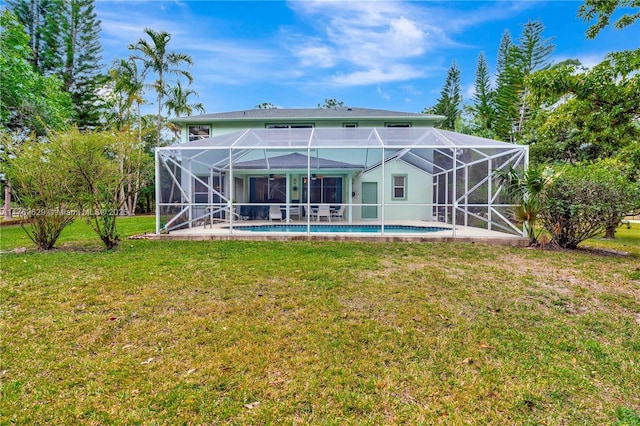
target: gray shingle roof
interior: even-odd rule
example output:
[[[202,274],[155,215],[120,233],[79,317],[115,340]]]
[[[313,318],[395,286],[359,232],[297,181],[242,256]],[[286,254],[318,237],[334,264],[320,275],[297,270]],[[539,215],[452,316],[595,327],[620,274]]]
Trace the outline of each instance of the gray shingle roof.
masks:
[[[333,119],[378,118],[406,118],[414,119],[418,118],[429,119],[436,119],[440,116],[416,113],[364,108],[350,107],[342,107],[338,108],[303,108],[281,109],[255,109],[199,115],[172,119],[171,121],[176,122],[210,120],[241,120],[254,119],[258,120],[271,119]]]
[[[308,164],[308,160],[306,155],[302,155],[298,153],[283,155],[270,158],[268,163],[266,159],[261,159],[235,163],[233,169],[240,170],[263,169],[306,169]],[[327,159],[315,157],[309,159],[312,170],[319,169],[361,169],[363,166]]]

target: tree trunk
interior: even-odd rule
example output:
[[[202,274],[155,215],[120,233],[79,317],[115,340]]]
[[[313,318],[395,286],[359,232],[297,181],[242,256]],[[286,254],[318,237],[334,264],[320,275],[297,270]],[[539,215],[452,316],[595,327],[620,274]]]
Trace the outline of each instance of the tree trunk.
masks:
[[[605,234],[604,238],[607,239],[615,239],[615,235],[617,227],[613,226],[608,226],[605,231]]]
[[[4,215],[5,219],[9,220],[12,219],[11,200],[11,188],[10,183],[7,179],[5,182],[5,196],[4,211]]]
[[[164,90],[164,86],[162,69],[160,68],[158,78],[158,101],[157,99],[158,105],[157,130],[157,140],[156,147],[160,147],[161,135],[161,122],[162,102],[162,98]]]

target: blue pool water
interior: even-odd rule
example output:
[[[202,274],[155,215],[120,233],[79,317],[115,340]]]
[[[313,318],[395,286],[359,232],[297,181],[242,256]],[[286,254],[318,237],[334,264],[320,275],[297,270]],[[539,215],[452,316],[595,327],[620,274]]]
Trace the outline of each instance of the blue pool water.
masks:
[[[328,225],[310,224],[310,232],[315,233],[319,232],[332,233],[381,233],[381,225],[339,225],[335,224]],[[242,225],[233,227],[234,230],[258,232],[266,232],[297,233],[307,232],[307,225],[301,224],[292,224],[286,225],[264,225],[248,226]],[[451,230],[450,228],[431,226],[386,225],[384,228],[385,232],[396,233],[425,233]]]

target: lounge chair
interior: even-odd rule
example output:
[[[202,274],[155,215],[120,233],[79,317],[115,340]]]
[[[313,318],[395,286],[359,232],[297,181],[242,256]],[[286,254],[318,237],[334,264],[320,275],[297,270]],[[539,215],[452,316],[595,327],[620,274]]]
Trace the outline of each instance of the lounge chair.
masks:
[[[326,217],[329,222],[331,222],[331,210],[330,205],[326,204],[321,204],[313,214],[318,222],[320,221],[322,217]]]
[[[269,216],[268,216],[270,221],[275,220],[283,221],[282,212],[279,205],[271,205],[269,209]]]

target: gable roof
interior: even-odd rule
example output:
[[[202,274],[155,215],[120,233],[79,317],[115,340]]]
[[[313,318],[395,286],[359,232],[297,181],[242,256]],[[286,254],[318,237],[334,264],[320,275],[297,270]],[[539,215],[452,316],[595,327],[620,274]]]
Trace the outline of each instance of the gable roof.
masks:
[[[267,159],[260,159],[234,163],[234,169],[239,170],[259,170],[296,169],[306,169],[310,161],[311,170],[320,169],[353,169],[358,170],[363,168],[363,166],[323,158],[315,157],[306,158],[308,156],[296,153],[289,154],[278,156]]]
[[[416,113],[353,107],[341,107],[337,108],[302,108],[280,109],[256,109],[206,114],[187,117],[179,117],[168,120],[175,123],[197,123],[221,121],[250,120],[328,120],[332,119],[349,120],[374,119],[389,119],[398,120],[405,119],[413,121],[420,120],[435,122],[441,121],[446,117],[438,115]]]

